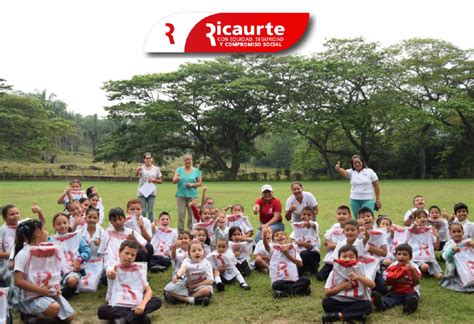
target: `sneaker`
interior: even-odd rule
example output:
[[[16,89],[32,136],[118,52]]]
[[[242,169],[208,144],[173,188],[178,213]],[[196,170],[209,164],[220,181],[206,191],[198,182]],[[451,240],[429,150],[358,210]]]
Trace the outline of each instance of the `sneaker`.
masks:
[[[403,312],[408,315],[409,314],[411,314],[416,311],[419,302],[417,297],[413,296],[406,298],[406,302],[405,305],[403,309]]]
[[[252,288],[245,282],[244,282],[240,284],[240,287],[245,290],[249,290]]]
[[[309,285],[303,293],[303,295],[307,296],[311,295],[311,288]]]
[[[164,298],[166,302],[172,305],[178,304],[177,303],[177,302],[176,298],[172,296],[167,292],[165,290],[164,294]]]
[[[220,282],[216,284],[217,290],[220,291],[224,291],[225,289],[224,284],[221,282]]]
[[[273,296],[275,299],[288,297],[290,296],[286,293],[282,291],[275,290],[273,293]]]
[[[196,297],[195,300],[195,305],[202,305],[206,307],[210,304],[210,298],[207,296],[203,297]]]
[[[158,265],[156,265],[150,268],[150,272],[153,273],[163,272],[167,270],[168,269],[164,266]]]
[[[322,323],[330,323],[335,322],[340,320],[339,318],[339,314],[337,313],[324,313],[324,314],[321,319]]]
[[[128,322],[123,318],[119,318],[114,320],[114,324],[125,324]]]
[[[152,319],[151,314],[146,314],[144,318],[144,323],[147,324],[152,324]]]
[[[372,299],[372,301],[377,311],[383,311],[387,309],[383,303],[383,301],[382,297],[378,292],[374,291],[373,291],[371,295]]]

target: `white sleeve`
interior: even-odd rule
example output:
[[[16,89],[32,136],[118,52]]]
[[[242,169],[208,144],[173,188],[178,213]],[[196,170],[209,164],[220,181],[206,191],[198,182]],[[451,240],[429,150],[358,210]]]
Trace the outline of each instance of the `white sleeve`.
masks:
[[[404,217],[404,221],[408,220],[409,218],[412,214],[412,210],[410,209],[405,213]]]
[[[15,273],[16,271],[20,272],[25,273],[27,261],[27,254],[23,251],[25,250],[22,250],[15,256],[14,261],[14,269]]]
[[[326,281],[324,288],[326,289],[333,288],[332,283],[334,275],[333,271],[331,271]]]
[[[206,259],[204,260],[206,263],[206,280],[210,280],[214,281],[214,277],[213,270],[211,263]]]
[[[318,203],[315,197],[312,193],[308,192],[306,193],[308,193],[309,201],[310,204],[313,208],[317,206],[318,204]]]
[[[145,247],[145,245],[149,242],[145,240],[141,234],[134,230],[133,229],[133,234],[134,236],[138,242],[140,244]]]
[[[294,196],[292,195],[288,197],[286,201],[285,207],[285,211],[289,211],[289,210],[291,206],[291,198]]]
[[[351,179],[351,178],[353,171],[351,168],[345,170],[349,173],[348,174],[347,178],[350,179]]]
[[[105,253],[105,250],[108,239],[109,236],[107,231],[103,231],[105,232],[103,233],[100,245],[97,251],[97,254],[102,255],[106,254]]]
[[[374,182],[379,180],[377,175],[372,169],[368,169],[371,171],[369,172],[370,176],[371,182]]]

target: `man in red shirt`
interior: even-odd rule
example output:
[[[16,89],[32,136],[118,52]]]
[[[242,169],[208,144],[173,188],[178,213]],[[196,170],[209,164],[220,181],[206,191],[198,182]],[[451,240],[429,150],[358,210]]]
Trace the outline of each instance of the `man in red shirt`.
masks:
[[[266,184],[261,187],[262,196],[256,200],[253,210],[255,214],[259,213],[259,220],[261,224],[256,235],[255,240],[257,243],[261,237],[261,232],[262,228],[266,227],[270,227],[274,233],[277,230],[284,230],[284,225],[282,222],[282,215],[281,217],[282,206],[281,201],[277,198],[273,196],[273,188],[268,184]]]

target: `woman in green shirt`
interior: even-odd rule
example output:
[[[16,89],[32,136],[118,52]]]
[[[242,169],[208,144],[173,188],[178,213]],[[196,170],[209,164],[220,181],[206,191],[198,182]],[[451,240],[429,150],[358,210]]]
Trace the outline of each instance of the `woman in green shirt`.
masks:
[[[197,189],[202,183],[202,175],[200,169],[192,167],[192,157],[189,153],[183,156],[184,166],[177,168],[173,177],[172,182],[178,185],[176,195],[178,214],[178,232],[184,231],[184,224],[186,216],[186,210],[188,210],[188,215],[187,230],[191,230],[192,226],[192,210],[189,206],[190,202],[198,197]]]

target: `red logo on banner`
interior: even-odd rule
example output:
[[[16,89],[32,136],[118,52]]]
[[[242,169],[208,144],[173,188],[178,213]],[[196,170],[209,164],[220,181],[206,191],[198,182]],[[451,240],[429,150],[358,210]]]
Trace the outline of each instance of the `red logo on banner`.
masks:
[[[206,17],[194,26],[187,38],[185,46],[185,52],[277,52],[290,48],[301,38],[305,31],[309,21],[309,13],[220,13]]]

